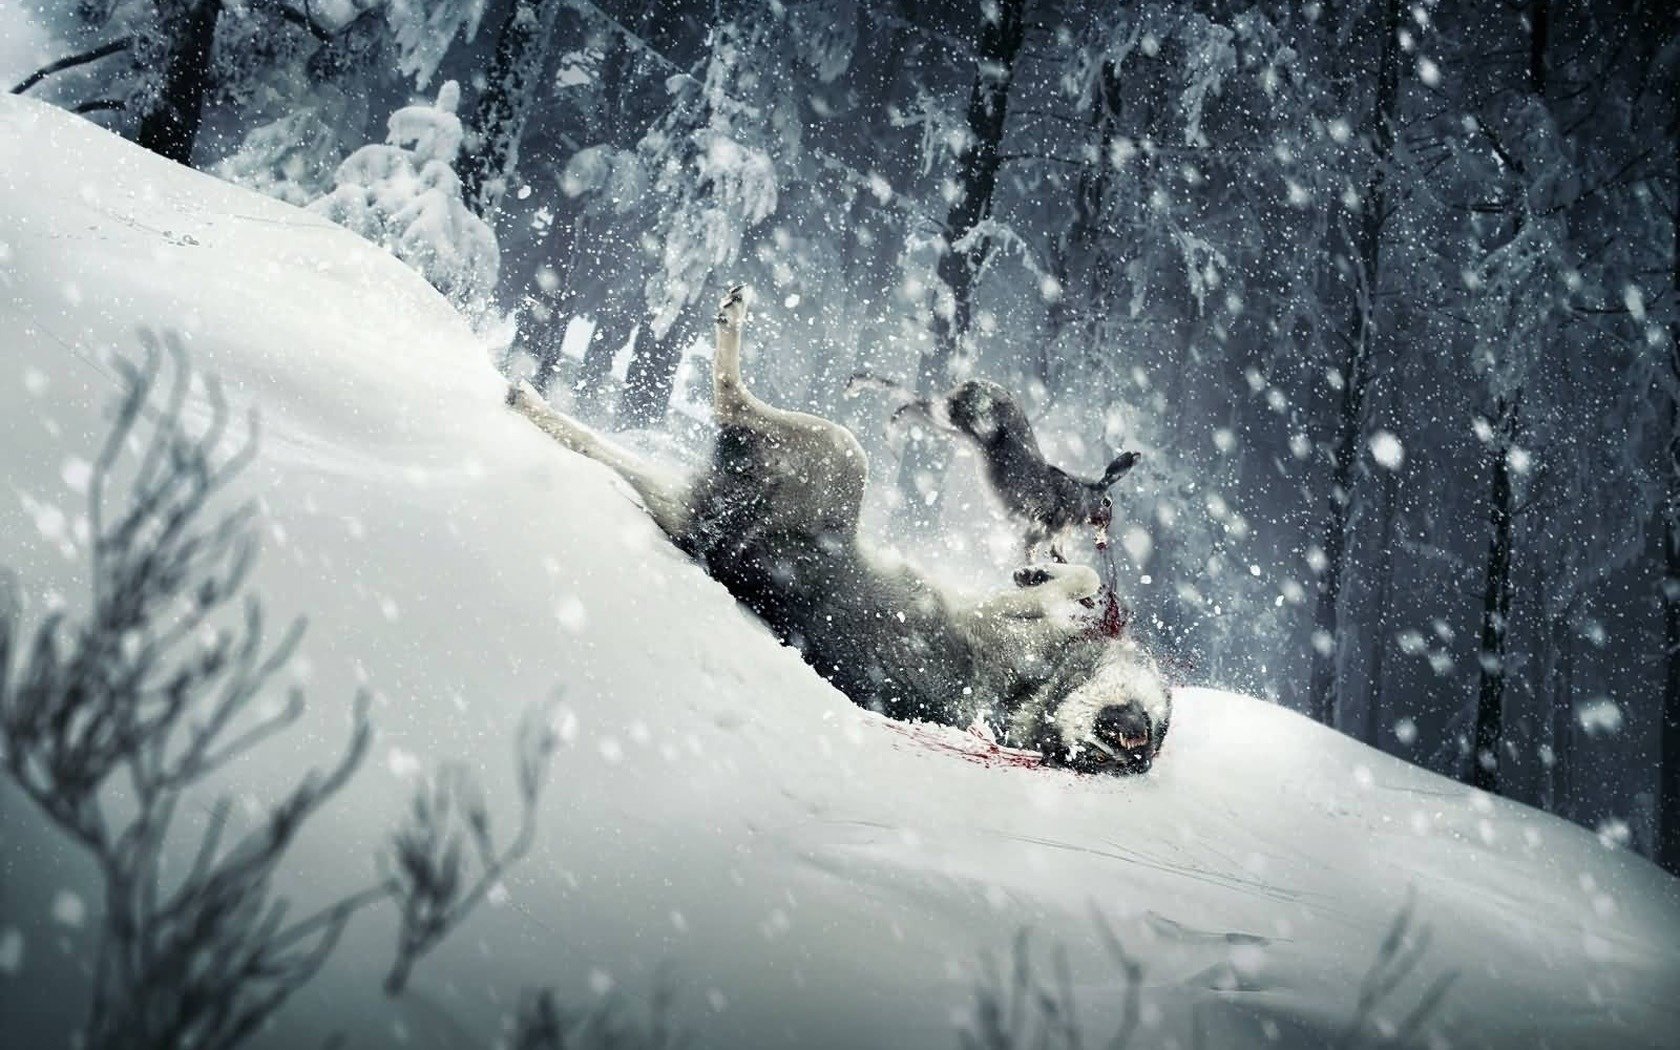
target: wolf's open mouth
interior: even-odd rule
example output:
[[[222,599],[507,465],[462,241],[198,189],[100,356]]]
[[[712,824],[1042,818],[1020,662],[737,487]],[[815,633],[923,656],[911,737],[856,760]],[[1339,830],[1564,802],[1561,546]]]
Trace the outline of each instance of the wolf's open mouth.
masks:
[[[1085,742],[1097,752],[1116,762],[1127,762],[1138,752],[1142,751],[1149,743],[1149,737],[1145,735],[1134,736],[1130,735],[1112,735],[1105,739],[1094,737]],[[1124,751],[1118,751],[1112,745],[1117,745]]]

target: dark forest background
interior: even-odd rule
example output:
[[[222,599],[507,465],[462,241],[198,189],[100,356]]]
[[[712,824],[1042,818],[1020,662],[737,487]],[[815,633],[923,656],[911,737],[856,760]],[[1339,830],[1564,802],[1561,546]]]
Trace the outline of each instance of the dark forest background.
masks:
[[[1669,2],[1562,0],[1289,3],[817,0],[630,3],[600,0],[65,0],[36,5],[17,91],[74,109],[162,154],[304,206],[345,190],[344,160],[386,137],[385,119],[400,108],[413,127],[445,127],[452,177],[392,191],[403,201],[439,192],[455,207],[394,228],[392,244],[479,320],[495,361],[597,424],[691,442],[703,431],[710,306],[728,283],[747,281],[757,296],[753,377],[767,398],[848,421],[871,446],[882,526],[906,546],[956,567],[997,560],[996,517],[976,509],[972,467],[915,433],[887,430],[883,403],[842,397],[847,377],[864,368],[929,392],[976,374],[1020,392],[1054,461],[1092,475],[1121,447],[1143,450],[1146,464],[1118,492],[1121,589],[1182,678],[1263,694],[1406,759],[1577,820],[1680,871],[1680,18]]]

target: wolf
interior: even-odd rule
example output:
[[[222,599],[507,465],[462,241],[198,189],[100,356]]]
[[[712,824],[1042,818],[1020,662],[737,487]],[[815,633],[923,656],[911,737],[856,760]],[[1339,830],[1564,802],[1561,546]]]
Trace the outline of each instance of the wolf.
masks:
[[[816,415],[773,407],[749,392],[741,373],[741,344],[747,309],[739,285],[723,301],[716,316],[713,409],[719,428],[709,463],[691,476],[674,477],[548,405],[527,383],[510,387],[508,403],[560,444],[609,467],[627,481],[661,530],[852,701],[896,719],[929,721],[959,727],[983,724],[1004,744],[1038,751],[1047,763],[1089,773],[1135,773],[1149,769],[1163,744],[1170,718],[1170,697],[1157,663],[1133,637],[1108,634],[1072,612],[1073,604],[1098,592],[1098,575],[1085,565],[1051,564],[1028,583],[974,598],[956,594],[867,541],[858,530],[869,465],[860,443],[847,428]]]
[[[983,379],[968,380],[936,398],[917,399],[900,385],[866,373],[857,373],[848,384],[848,397],[866,389],[880,389],[906,398],[891,418],[896,423],[912,416],[969,440],[981,457],[985,479],[1007,513],[1022,529],[1022,557],[1029,566],[1047,545],[1052,559],[1065,562],[1064,544],[1079,526],[1088,527],[1099,550],[1106,548],[1114,510],[1109,490],[1136,466],[1142,455],[1132,451],[1123,452],[1111,461],[1100,478],[1086,481],[1048,462],[1040,450],[1031,422],[1015,397],[1003,385]]]

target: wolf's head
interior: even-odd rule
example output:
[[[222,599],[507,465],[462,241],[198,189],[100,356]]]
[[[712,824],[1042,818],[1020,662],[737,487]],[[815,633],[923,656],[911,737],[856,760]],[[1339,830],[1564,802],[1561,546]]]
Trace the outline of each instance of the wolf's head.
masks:
[[[1163,744],[1170,719],[1171,696],[1154,660],[1132,640],[1123,638],[1108,645],[1094,674],[1045,711],[1045,737],[1040,742],[1048,760],[1086,773],[1136,773],[1148,770]]]

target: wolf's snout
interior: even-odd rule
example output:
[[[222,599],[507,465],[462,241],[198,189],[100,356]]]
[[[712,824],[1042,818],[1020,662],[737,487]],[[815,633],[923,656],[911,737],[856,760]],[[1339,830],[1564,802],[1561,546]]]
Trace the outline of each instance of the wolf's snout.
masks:
[[[1141,772],[1148,769],[1153,759],[1152,728],[1147,714],[1136,705],[1111,705],[1100,708],[1093,723],[1092,735],[1096,750],[1117,763],[1122,770],[1128,772]]]

